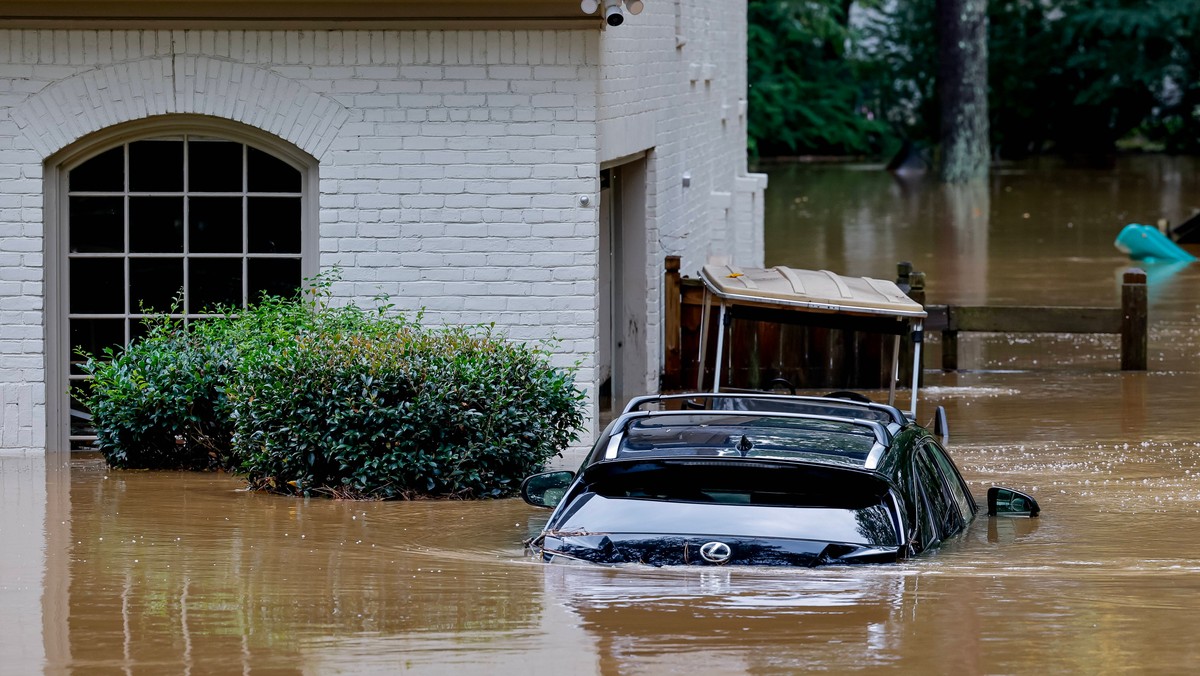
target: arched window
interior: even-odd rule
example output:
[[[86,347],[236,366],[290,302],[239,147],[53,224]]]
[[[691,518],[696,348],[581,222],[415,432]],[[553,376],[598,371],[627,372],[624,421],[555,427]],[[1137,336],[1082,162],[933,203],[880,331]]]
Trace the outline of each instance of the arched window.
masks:
[[[57,378],[60,393],[87,380],[74,353],[78,347],[97,355],[107,346],[122,346],[141,335],[144,316],[167,314],[187,320],[213,313],[218,307],[242,307],[265,294],[287,296],[297,292],[304,277],[312,274],[312,252],[309,184],[316,174],[297,152],[283,156],[242,135],[205,131],[166,131],[148,133],[86,152],[58,164],[57,260],[58,310],[57,345],[48,345],[66,367]],[[94,438],[87,409],[72,397],[57,417],[70,449],[87,448]]]

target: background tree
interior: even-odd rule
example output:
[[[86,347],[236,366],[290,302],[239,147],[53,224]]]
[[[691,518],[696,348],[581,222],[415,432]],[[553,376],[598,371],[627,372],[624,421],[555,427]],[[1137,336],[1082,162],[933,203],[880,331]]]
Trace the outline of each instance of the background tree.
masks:
[[[989,133],[995,154],[1008,159],[1043,153],[1102,156],[1130,146],[1178,152],[1200,152],[1200,0],[1007,0],[989,3],[987,28]],[[838,0],[750,0],[751,144],[762,154],[887,154],[906,138],[930,146],[940,137],[937,89],[936,0],[897,0],[887,3]]]
[[[849,26],[850,0],[749,0],[748,63],[750,116],[749,135],[752,153],[766,155],[853,155],[878,153],[888,128],[867,105],[870,97],[866,89],[874,82],[862,73],[863,61],[851,57],[857,34]]]
[[[945,183],[965,183],[987,179],[990,156],[988,117],[988,75],[987,0],[938,0],[937,8],[938,24],[938,84],[940,123],[938,176]]]

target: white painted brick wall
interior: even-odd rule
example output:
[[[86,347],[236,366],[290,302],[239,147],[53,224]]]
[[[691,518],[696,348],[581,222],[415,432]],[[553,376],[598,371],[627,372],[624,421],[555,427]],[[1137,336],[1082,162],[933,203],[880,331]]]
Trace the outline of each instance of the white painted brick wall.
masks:
[[[729,256],[745,267],[763,265],[763,192],[766,186],[766,175],[747,173],[745,108],[746,90],[746,3],[723,0],[657,0],[646,3],[643,13],[603,32],[600,53],[600,162],[609,161],[650,149],[649,181],[653,184],[647,196],[648,264],[644,279],[649,307],[646,335],[651,363],[644,390],[655,391],[662,358],[661,300],[664,257],[680,254],[683,274],[694,275],[711,255]],[[713,193],[741,192],[729,210],[713,207]],[[690,188],[682,187],[683,174],[691,175]]]
[[[43,160],[82,138],[112,125],[172,113],[204,114],[242,122],[289,141],[319,160],[319,261],[322,268],[341,266],[344,275],[333,291],[345,302],[389,293],[402,311],[424,309],[429,322],[495,322],[518,341],[558,337],[557,364],[582,363],[580,377],[591,393],[595,386],[598,164],[605,160],[600,126],[651,119],[653,150],[647,199],[651,336],[657,336],[662,255],[681,252],[690,267],[727,245],[701,195],[735,189],[734,177],[745,175],[745,120],[714,117],[712,102],[744,98],[744,3],[707,0],[682,2],[688,45],[675,48],[676,16],[670,0],[656,0],[622,27],[605,31],[78,31],[0,30],[0,441],[0,449],[42,449],[46,442],[45,332],[47,307],[43,251]],[[707,81],[688,80],[691,61],[715,62]],[[761,230],[761,214],[748,214],[736,222]],[[693,173],[693,186],[685,193],[678,183],[683,170]],[[656,381],[659,345],[656,339],[648,385]],[[578,195],[592,195],[591,207],[580,207]],[[630,134],[640,144],[645,131]]]

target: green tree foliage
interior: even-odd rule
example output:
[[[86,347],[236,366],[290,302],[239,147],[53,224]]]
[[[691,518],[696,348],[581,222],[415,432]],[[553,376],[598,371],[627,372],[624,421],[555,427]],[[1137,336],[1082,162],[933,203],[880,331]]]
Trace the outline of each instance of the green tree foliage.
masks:
[[[869,105],[871,97],[861,83],[871,81],[860,72],[866,65],[851,57],[856,37],[848,25],[850,2],[843,0],[811,2],[799,0],[749,0],[748,69],[750,117],[749,140],[752,152],[764,155],[806,154],[864,154],[878,151],[886,128]]]
[[[1037,153],[1102,154],[1113,151],[1121,140],[1137,137],[1160,144],[1171,152],[1200,152],[1200,0],[994,0],[989,3],[989,106],[992,147],[999,156],[1014,158]],[[840,21],[845,0],[813,0],[807,3],[751,1],[751,132],[759,154],[769,155],[779,145],[789,152],[839,152],[855,154],[885,146],[879,135],[932,143],[937,136],[935,0],[898,0],[889,3],[855,2],[856,20],[852,26]],[[874,112],[873,124],[864,126],[862,110]],[[847,47],[832,51],[821,47],[828,41]],[[761,81],[771,85],[757,96],[754,91]],[[824,129],[796,129],[796,124]]]

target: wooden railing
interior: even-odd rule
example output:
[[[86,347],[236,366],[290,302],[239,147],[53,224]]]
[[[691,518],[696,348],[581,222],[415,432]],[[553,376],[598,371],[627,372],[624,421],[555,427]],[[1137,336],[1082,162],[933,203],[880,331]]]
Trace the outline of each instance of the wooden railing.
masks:
[[[1121,334],[1121,353],[1120,366],[1122,370],[1146,370],[1148,361],[1148,304],[1145,272],[1135,268],[1124,272],[1120,307],[970,306],[925,305],[929,316],[926,322],[926,331],[941,331],[942,370],[958,370],[958,334],[964,332],[1033,333]]]

